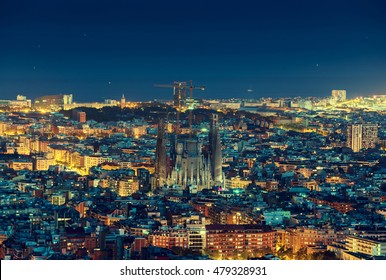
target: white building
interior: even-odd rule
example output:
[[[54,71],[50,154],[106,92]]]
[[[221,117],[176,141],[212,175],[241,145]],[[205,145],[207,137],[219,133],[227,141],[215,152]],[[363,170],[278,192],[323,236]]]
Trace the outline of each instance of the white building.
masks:
[[[346,100],[346,90],[332,90],[332,97],[335,101],[340,102],[342,102]]]
[[[376,239],[363,238],[355,236],[350,236],[346,238],[346,250],[350,252],[364,254],[372,256],[385,256],[386,254],[386,242],[383,242],[375,240]]]

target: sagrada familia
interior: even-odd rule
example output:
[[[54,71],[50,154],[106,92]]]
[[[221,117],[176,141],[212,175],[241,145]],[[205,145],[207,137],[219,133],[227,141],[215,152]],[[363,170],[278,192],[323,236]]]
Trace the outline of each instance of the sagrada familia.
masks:
[[[222,169],[222,154],[218,120],[218,115],[214,114],[211,120],[208,138],[208,149],[204,154],[203,149],[203,143],[195,136],[174,134],[166,136],[164,125],[161,119],[159,122],[156,149],[156,154],[155,171],[153,183],[153,189],[164,186],[178,185],[184,188],[193,186],[200,190],[214,186],[223,186],[225,181]],[[169,149],[167,149],[167,141],[170,141]]]

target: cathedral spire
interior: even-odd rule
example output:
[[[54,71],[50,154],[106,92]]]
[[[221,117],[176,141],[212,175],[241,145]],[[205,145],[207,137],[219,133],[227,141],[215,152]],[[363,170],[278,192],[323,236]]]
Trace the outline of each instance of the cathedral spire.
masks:
[[[212,178],[215,184],[221,184],[223,183],[222,168],[222,159],[221,142],[218,124],[218,115],[213,113],[210,127],[209,138],[210,153],[211,165],[211,172]]]
[[[166,182],[167,178],[167,159],[166,150],[165,135],[164,125],[162,119],[160,119],[158,125],[158,130],[156,148],[156,155],[154,183],[154,187],[158,187],[163,185]]]

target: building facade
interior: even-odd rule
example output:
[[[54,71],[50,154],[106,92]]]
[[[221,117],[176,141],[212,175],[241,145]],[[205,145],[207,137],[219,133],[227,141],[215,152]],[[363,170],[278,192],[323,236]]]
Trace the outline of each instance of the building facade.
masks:
[[[346,101],[346,90],[332,90],[332,97],[335,101],[340,102]]]
[[[375,124],[349,124],[347,127],[347,146],[351,148],[354,152],[358,152],[362,149],[366,149],[375,148],[376,143],[378,142],[378,126]]]
[[[254,225],[206,225],[206,248],[209,254],[218,253],[220,258],[225,259],[231,259],[239,257],[243,255],[248,255],[250,256],[260,251],[267,250],[274,250],[275,246],[275,232],[270,226]]]
[[[350,236],[346,238],[346,250],[353,253],[359,253],[371,256],[385,256],[386,254],[386,242],[384,241],[382,242],[375,239],[365,238],[354,236]]]

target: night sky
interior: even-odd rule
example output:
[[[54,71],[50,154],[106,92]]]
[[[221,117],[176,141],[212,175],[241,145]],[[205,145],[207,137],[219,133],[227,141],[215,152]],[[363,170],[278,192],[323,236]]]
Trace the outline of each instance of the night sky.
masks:
[[[44,94],[73,93],[75,101],[101,101],[105,98],[119,99],[123,92],[128,100],[171,99],[172,89],[155,88],[154,84],[170,84],[174,81],[193,80],[197,85],[206,85],[207,91],[195,93],[195,97],[220,98],[240,97],[247,98],[296,96],[328,96],[332,89],[346,89],[349,97],[363,94],[386,93],[386,1],[274,0],[202,1],[100,0],[0,0],[0,99],[15,99],[17,94],[21,93],[32,99]]]

